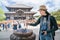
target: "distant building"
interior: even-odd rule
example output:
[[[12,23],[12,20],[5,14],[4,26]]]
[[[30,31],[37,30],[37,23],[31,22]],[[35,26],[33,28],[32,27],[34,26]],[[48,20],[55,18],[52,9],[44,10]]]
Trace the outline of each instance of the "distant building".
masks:
[[[31,9],[34,7],[27,6],[23,4],[13,4],[15,5],[6,6],[6,7],[9,11],[10,12],[5,12],[6,18],[6,20],[10,20],[11,19],[13,20],[24,19],[22,20],[27,19],[32,19],[34,14],[37,12],[31,12]]]

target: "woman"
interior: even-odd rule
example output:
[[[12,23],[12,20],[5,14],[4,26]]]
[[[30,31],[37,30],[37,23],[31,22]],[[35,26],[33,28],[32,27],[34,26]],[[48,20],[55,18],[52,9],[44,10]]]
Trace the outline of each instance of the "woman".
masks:
[[[39,36],[39,40],[54,40],[55,32],[58,28],[55,18],[49,14],[45,5],[41,5],[39,11],[41,15],[41,17],[37,20],[38,21],[33,24],[31,24],[27,23],[30,25],[35,26],[39,24],[40,22],[40,29]]]

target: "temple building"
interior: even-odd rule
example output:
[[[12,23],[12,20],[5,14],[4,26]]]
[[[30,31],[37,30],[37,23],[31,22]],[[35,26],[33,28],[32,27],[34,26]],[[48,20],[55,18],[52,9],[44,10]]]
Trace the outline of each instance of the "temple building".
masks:
[[[29,19],[33,19],[33,15],[37,12],[32,12],[31,9],[34,8],[23,4],[13,4],[15,5],[10,5],[5,7],[10,11],[6,12],[5,11],[6,19],[7,20],[15,20],[24,19],[22,20]]]

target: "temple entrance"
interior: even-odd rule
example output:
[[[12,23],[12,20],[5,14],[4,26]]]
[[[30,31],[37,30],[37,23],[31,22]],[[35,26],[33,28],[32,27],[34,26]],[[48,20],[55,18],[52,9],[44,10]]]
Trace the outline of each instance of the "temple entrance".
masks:
[[[14,17],[14,20],[20,19],[25,20],[27,18],[25,17]]]

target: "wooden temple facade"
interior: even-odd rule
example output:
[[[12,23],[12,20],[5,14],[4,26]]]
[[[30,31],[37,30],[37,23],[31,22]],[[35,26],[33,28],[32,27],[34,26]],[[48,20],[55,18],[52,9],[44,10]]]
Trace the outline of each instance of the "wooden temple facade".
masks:
[[[6,6],[6,8],[10,11],[6,12],[5,11],[6,19],[7,20],[13,20],[24,19],[22,20],[29,19],[33,19],[33,15],[37,12],[32,12],[31,9],[34,8],[23,4],[13,4],[15,5]]]

